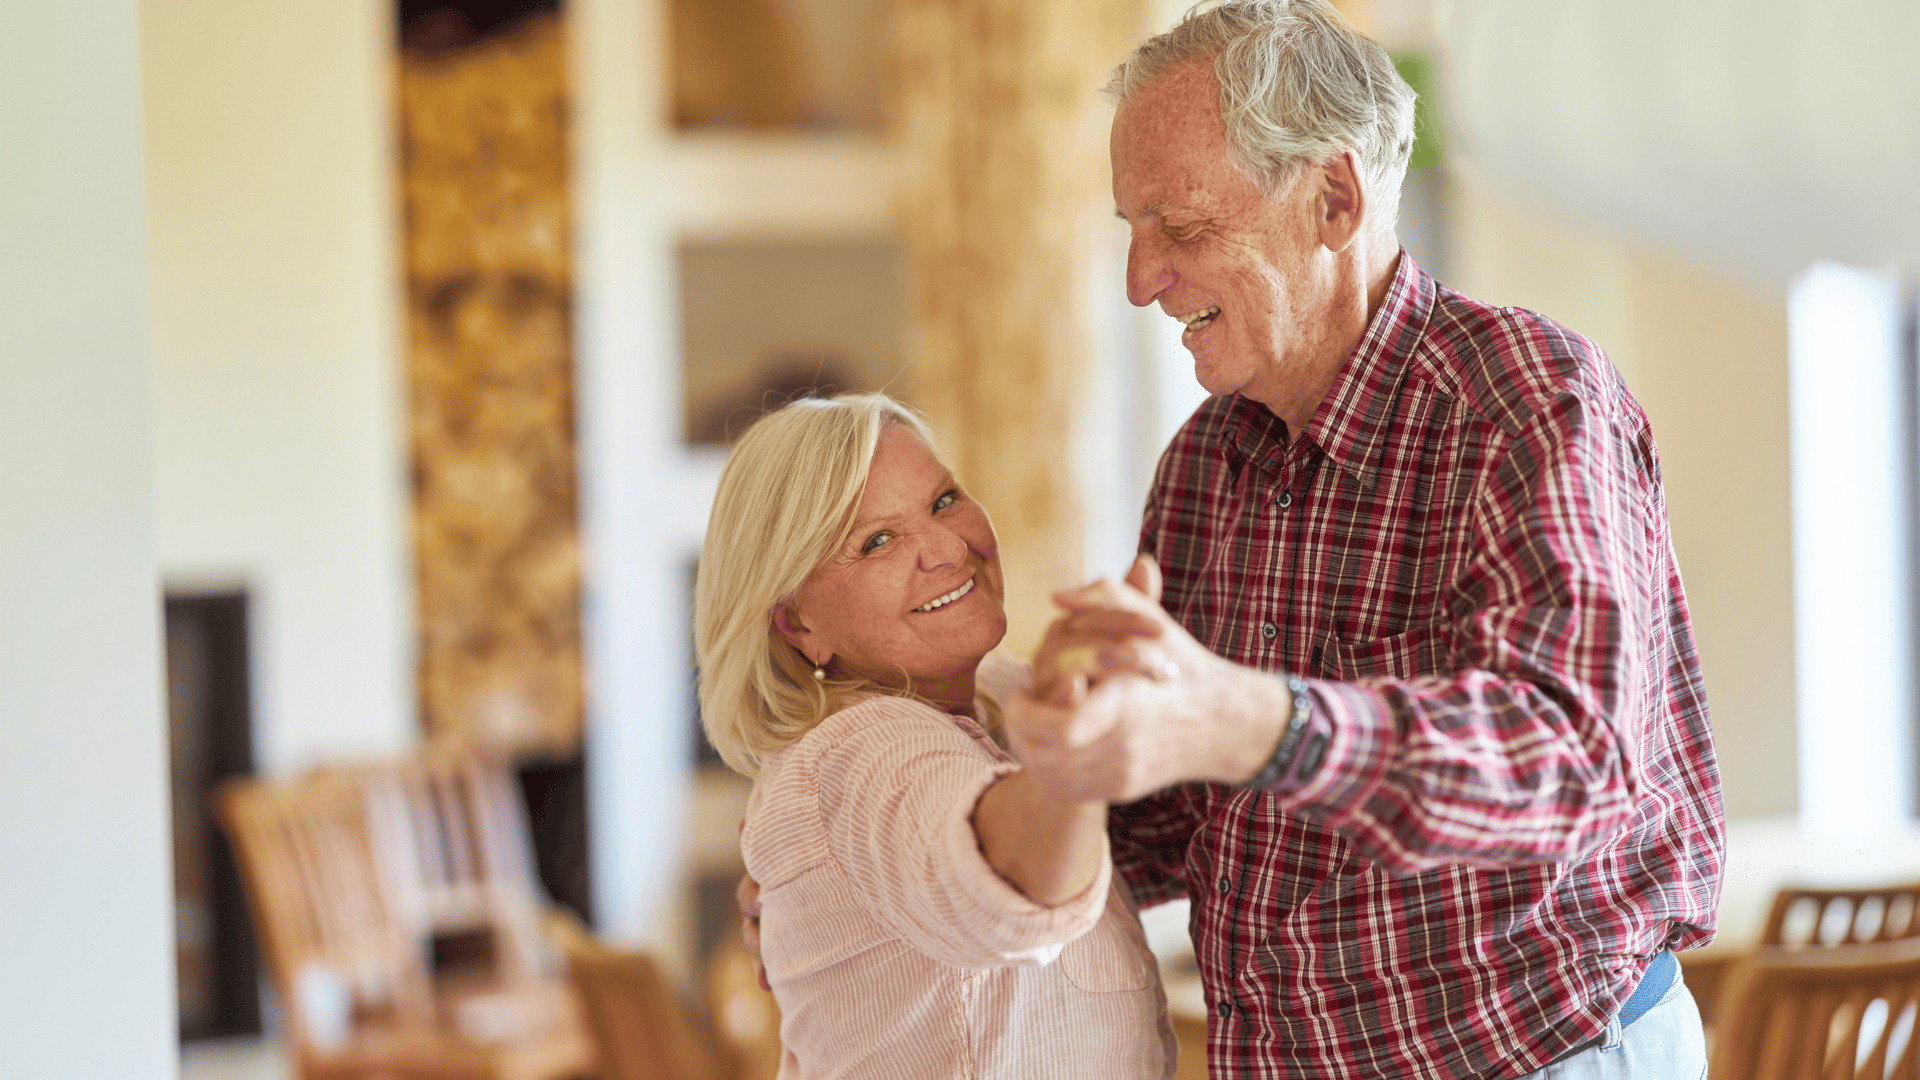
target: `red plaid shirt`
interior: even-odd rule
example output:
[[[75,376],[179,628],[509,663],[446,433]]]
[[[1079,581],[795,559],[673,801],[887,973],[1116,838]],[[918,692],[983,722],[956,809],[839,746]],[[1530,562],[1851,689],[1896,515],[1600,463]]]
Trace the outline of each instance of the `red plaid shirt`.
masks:
[[[1164,606],[1213,652],[1244,665],[1307,677],[1314,716],[1290,774],[1260,794],[1213,784],[1180,785],[1114,811],[1114,858],[1143,905],[1190,896],[1193,938],[1209,1004],[1209,1074],[1240,1077],[1512,1077],[1542,1066],[1601,1032],[1660,947],[1687,948],[1711,938],[1723,847],[1721,802],[1703,686],[1670,537],[1655,445],[1646,419],[1597,345],[1530,311],[1485,307],[1439,285],[1403,254],[1389,293],[1299,440],[1264,406],[1240,397],[1210,398],[1178,433],[1160,463],[1141,538],[1165,571]]]

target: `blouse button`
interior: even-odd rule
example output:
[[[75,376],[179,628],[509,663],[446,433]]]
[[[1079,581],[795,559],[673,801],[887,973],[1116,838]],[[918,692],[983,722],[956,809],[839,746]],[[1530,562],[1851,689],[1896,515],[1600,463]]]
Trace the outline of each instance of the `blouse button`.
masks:
[[[1283,509],[1289,508],[1293,502],[1293,497],[1290,491],[1283,491],[1279,496],[1276,503]]]
[[[1225,876],[1221,876],[1217,883],[1218,891],[1223,894],[1231,892],[1231,882],[1229,878]]]
[[[1217,1010],[1219,1015],[1223,1018],[1229,1017],[1232,1011],[1233,1007],[1231,1002],[1224,1000],[1218,1003]]]
[[[1276,639],[1278,635],[1278,627],[1274,624],[1269,622],[1262,625],[1260,631],[1262,636],[1266,641],[1270,642]]]

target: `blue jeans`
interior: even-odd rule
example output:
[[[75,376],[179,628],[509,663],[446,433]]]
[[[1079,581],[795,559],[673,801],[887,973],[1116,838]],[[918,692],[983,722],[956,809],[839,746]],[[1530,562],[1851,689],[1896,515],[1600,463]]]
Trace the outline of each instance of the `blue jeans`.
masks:
[[[1698,1008],[1678,973],[1659,1003],[1623,1031],[1617,1019],[1609,1023],[1600,1043],[1544,1068],[1524,1075],[1516,1080],[1704,1080],[1708,1068],[1703,1030]]]

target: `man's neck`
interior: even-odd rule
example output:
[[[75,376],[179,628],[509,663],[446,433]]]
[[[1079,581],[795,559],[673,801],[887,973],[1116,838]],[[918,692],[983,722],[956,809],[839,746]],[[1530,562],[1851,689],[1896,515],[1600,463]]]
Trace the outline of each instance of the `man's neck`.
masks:
[[[1252,395],[1286,423],[1290,439],[1298,439],[1333,386],[1343,365],[1357,348],[1373,318],[1383,303],[1398,267],[1399,249],[1396,237],[1390,234],[1365,245],[1340,267],[1325,307],[1319,339],[1311,345],[1297,377],[1271,397]]]

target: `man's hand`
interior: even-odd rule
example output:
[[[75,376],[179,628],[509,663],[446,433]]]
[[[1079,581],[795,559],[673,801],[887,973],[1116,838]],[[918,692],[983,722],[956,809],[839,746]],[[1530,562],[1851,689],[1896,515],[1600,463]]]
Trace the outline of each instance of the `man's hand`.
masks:
[[[1269,675],[1235,665],[1212,654],[1158,606],[1159,572],[1150,557],[1141,556],[1123,585],[1103,581],[1054,597],[1067,613],[1051,627],[1035,660],[1035,692],[1017,695],[1005,705],[1006,725],[1016,753],[1041,782],[1068,798],[1125,802],[1186,779],[1242,782],[1256,772],[1275,746],[1291,705],[1283,683]],[[1094,672],[1065,670],[1074,657],[1068,650],[1093,645]]]

